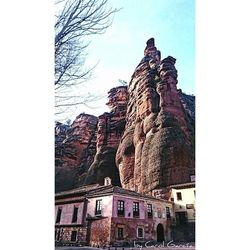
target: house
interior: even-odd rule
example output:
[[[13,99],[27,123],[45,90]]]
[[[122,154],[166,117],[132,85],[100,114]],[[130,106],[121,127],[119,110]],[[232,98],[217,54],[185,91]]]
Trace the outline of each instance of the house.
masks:
[[[168,187],[169,201],[172,201],[174,203],[173,207],[174,217],[174,222],[172,226],[172,235],[174,240],[178,241],[182,240],[187,241],[194,241],[195,235],[195,182],[186,183],[174,185]]]
[[[170,225],[173,214],[172,202],[150,196],[145,195],[116,186],[112,186],[107,180],[104,186],[96,185],[87,186],[72,190],[56,194],[55,203],[56,203],[55,210],[56,214],[55,239],[57,245],[79,245],[102,246],[106,245],[119,246],[132,245],[136,242],[156,241],[161,242],[166,241],[171,239]]]
[[[85,196],[89,190],[93,189],[98,188],[99,184],[87,186],[72,190],[58,193],[55,196],[55,241],[56,245],[61,245],[65,244],[69,245],[73,245],[77,242],[78,245],[85,245],[86,241],[86,222],[87,204],[87,200]]]

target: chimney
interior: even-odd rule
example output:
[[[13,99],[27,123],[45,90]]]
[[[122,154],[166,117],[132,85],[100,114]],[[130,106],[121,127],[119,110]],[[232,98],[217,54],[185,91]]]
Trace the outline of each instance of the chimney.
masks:
[[[105,177],[104,180],[104,186],[112,185],[111,184],[111,178],[109,177]]]

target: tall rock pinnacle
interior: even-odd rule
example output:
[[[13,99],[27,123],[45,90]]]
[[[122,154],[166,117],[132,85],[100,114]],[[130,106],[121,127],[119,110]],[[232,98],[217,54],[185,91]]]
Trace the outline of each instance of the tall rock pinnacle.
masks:
[[[175,67],[175,58],[169,56],[161,61],[160,51],[156,50],[153,37],[147,41],[147,43],[144,53],[144,57],[136,68],[134,73],[128,86],[128,92],[129,96],[128,101],[126,117],[126,127],[116,155],[116,163],[119,169],[122,187],[150,194],[159,189],[163,190],[169,185],[186,182],[190,181],[190,174],[194,166],[194,153],[192,149],[190,140],[191,134],[190,128],[187,124],[187,116],[181,102],[177,88],[177,71]]]

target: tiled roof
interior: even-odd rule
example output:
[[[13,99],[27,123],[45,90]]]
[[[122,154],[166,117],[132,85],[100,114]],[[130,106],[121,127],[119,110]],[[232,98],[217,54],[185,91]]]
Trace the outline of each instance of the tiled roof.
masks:
[[[76,194],[84,194],[91,190],[95,189],[101,186],[98,184],[91,184],[93,185],[82,186],[78,188],[66,191],[63,191],[55,194],[56,199],[58,197],[71,195]]]

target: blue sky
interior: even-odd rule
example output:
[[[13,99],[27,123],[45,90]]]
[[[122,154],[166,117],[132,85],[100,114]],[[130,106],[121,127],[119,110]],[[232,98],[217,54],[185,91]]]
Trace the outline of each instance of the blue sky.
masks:
[[[154,37],[157,49],[161,51],[162,59],[170,55],[177,59],[176,66],[178,73],[178,88],[189,94],[195,94],[194,60],[195,54],[194,34],[195,30],[195,26],[194,0],[109,0],[109,6],[116,8],[122,8],[115,16],[112,24],[108,29],[105,34],[93,36],[88,38],[91,42],[88,48],[88,54],[85,65],[90,66],[99,62],[93,73],[93,79],[86,83],[81,90],[84,93],[94,93],[104,96],[103,99],[89,105],[94,107],[90,109],[84,106],[78,108],[73,115],[72,119],[81,112],[97,115],[101,115],[104,111],[109,111],[105,104],[107,100],[106,96],[109,89],[119,85],[118,79],[122,79],[129,82],[135,68],[142,58],[146,42],[149,38]]]

